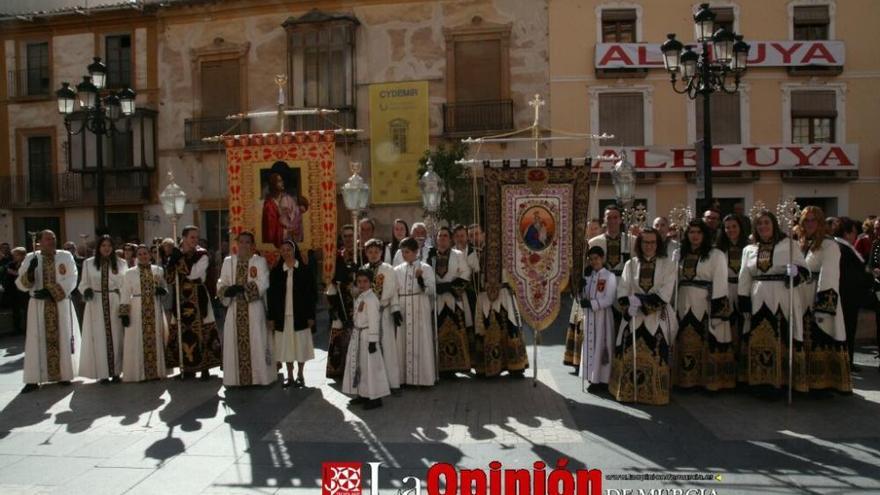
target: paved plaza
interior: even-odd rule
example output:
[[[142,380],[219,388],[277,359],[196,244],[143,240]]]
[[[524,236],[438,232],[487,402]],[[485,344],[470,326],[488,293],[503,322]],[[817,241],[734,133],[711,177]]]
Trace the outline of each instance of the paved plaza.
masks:
[[[47,386],[32,394],[20,396],[23,338],[0,338],[0,493],[137,494],[320,493],[322,461],[382,461],[381,492],[397,493],[402,478],[411,475],[424,479],[428,466],[441,461],[468,468],[486,468],[491,460],[500,460],[505,468],[530,468],[537,459],[554,466],[558,457],[570,458],[569,468],[600,468],[605,476],[621,474],[712,474],[713,481],[603,481],[603,488],[704,488],[719,493],[879,493],[880,485],[880,378],[872,348],[864,347],[855,359],[866,368],[855,376],[855,393],[848,397],[796,397],[792,408],[782,400],[761,399],[742,392],[708,396],[701,393],[675,393],[669,407],[628,406],[616,403],[608,396],[582,393],[580,380],[561,364],[564,327],[560,322],[545,333],[538,352],[539,380],[502,378],[480,380],[463,376],[429,389],[412,390],[386,399],[384,408],[367,411],[352,406],[336,385],[323,379],[326,354],[322,348],[307,368],[307,389],[282,389],[279,385],[226,391],[217,377],[208,382],[168,380],[141,384],[102,385],[78,379],[71,387]],[[326,331],[320,331],[315,341],[326,346]]]

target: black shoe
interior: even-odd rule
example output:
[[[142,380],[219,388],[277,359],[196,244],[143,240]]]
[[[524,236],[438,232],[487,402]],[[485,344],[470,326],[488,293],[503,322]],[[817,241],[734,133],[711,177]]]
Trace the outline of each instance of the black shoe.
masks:
[[[294,380],[290,378],[283,380],[282,383],[281,387],[284,389],[288,388],[292,385],[294,384]]]
[[[203,370],[205,371],[202,371],[199,379],[201,380],[199,381],[206,381],[210,380],[211,376],[210,372],[208,370]]]
[[[102,385],[108,385],[111,383],[111,379],[109,378],[104,378],[106,379],[102,379],[98,382]]]
[[[364,403],[368,402],[368,399],[359,396],[350,400],[349,404],[351,405],[355,405]]]
[[[377,408],[382,407],[382,400],[380,399],[375,399],[371,400],[367,400],[364,405],[363,407],[365,410],[369,410]]]
[[[516,379],[520,379],[524,378],[525,374],[524,370],[516,370],[514,371],[509,371],[508,373],[509,377]]]
[[[35,383],[29,383],[24,386],[20,393],[23,394],[29,393],[35,391],[39,389],[39,385]]]
[[[70,386],[71,386],[71,381],[67,380],[64,380],[57,383],[60,383],[58,384],[65,387]]]
[[[111,381],[114,383],[121,383],[122,381],[121,377],[118,375],[111,377]]]
[[[194,379],[195,377],[195,373],[193,372],[182,372],[179,376],[180,381],[181,380],[185,380]]]
[[[863,370],[862,369],[860,366],[853,364],[851,364],[851,372],[854,373],[859,373]]]
[[[300,376],[294,381],[294,385],[298,388],[305,388],[305,386],[304,377]]]

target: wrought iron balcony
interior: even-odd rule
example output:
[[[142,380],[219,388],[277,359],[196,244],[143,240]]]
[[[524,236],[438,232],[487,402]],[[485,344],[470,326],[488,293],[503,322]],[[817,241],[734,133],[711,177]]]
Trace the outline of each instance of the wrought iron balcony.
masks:
[[[202,139],[206,137],[216,136],[228,131],[236,121],[226,119],[225,117],[211,117],[203,118],[185,119],[184,123],[185,127],[184,131],[185,147],[188,149],[209,149],[216,148],[216,144],[203,142]],[[238,127],[231,131],[234,134],[245,134],[250,133],[250,119],[243,119]]]
[[[48,65],[8,71],[8,94],[9,98],[45,98],[51,96],[51,90],[50,71]]]
[[[58,208],[74,206],[92,206],[97,203],[95,174],[69,173],[33,176],[0,176],[0,190],[8,193],[0,196],[0,208]],[[105,194],[107,204],[140,204],[150,200],[152,195],[152,170],[129,171],[122,172],[105,171]]]
[[[479,136],[513,129],[513,100],[497,100],[495,101],[482,101],[447,103],[443,105],[444,125],[444,134],[448,136]]]

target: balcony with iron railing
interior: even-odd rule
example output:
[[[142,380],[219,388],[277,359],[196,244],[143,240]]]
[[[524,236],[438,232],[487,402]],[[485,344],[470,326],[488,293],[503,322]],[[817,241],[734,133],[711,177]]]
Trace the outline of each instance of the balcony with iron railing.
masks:
[[[469,136],[473,137],[511,130],[513,129],[513,100],[495,100],[493,101],[480,101],[447,103],[443,105],[444,127],[444,135],[452,137]]]
[[[49,66],[39,66],[8,71],[8,96],[12,99],[45,99],[51,97],[51,80]]]
[[[96,182],[95,174],[67,172],[69,173],[38,175],[32,177],[24,175],[0,177],[0,191],[7,193],[0,195],[0,208],[57,208],[75,206],[82,208],[97,205]],[[106,204],[141,204],[150,200],[152,196],[152,176],[154,172],[150,170],[128,170],[124,171],[107,171],[104,175]]]
[[[239,134],[246,134],[250,133],[250,119],[242,119],[237,127],[233,128],[236,120],[229,120],[224,117],[207,117],[201,118],[185,119],[184,124],[185,128],[184,131],[185,147],[190,150],[205,149],[215,149],[217,144],[204,142],[203,138],[220,135],[224,133]]]

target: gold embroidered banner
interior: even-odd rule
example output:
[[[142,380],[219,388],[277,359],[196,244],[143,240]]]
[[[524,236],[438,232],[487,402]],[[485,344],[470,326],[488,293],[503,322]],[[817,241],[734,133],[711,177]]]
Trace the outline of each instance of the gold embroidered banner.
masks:
[[[254,232],[258,249],[272,266],[277,258],[279,245],[287,239],[296,241],[304,253],[310,250],[323,252],[322,277],[328,284],[334,272],[336,248],[336,231],[335,134],[320,131],[231,136],[225,139],[228,171],[229,217],[230,229],[233,237],[245,229]]]
[[[487,291],[490,298],[503,281],[509,283],[516,296],[522,318],[535,330],[541,331],[550,326],[558,315],[563,291],[569,287],[578,291],[583,265],[581,254],[584,247],[583,236],[573,233],[584,232],[589,198],[589,165],[557,167],[486,168],[485,173],[487,197],[487,225],[486,252],[501,254],[487,257],[486,262]]]

